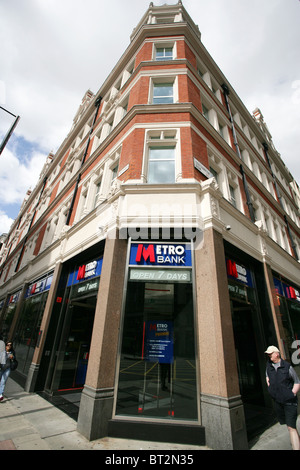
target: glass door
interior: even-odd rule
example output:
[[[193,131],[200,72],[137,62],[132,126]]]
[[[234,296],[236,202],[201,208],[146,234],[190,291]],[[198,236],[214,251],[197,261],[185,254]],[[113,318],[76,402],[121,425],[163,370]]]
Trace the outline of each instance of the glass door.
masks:
[[[76,298],[69,300],[68,306],[66,311],[55,368],[51,389],[53,391],[61,391],[82,388],[85,382],[91,338],[93,326],[97,296],[93,295],[85,298]]]
[[[116,415],[137,416],[151,418],[197,420],[197,402],[193,304],[192,283],[144,282],[129,282],[128,284],[122,340],[116,409]]]
[[[174,284],[166,284],[146,283],[144,289],[143,341],[142,344],[142,357],[144,364],[144,371],[143,388],[140,392],[139,397],[139,413],[147,412],[148,415],[164,414],[168,413],[172,415],[173,407],[174,336],[173,325],[174,327]]]
[[[257,347],[257,331],[255,332],[253,316],[254,317],[255,313],[254,307],[251,304],[247,305],[245,303],[234,300],[232,303],[232,313],[234,334],[240,389],[243,402],[253,404],[260,405],[264,405],[264,399],[260,374],[260,368]]]

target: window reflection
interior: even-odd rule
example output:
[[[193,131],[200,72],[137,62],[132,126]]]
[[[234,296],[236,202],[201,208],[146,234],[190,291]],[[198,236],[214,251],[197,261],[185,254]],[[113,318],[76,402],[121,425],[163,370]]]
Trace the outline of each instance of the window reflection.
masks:
[[[14,340],[14,345],[18,362],[18,371],[27,374],[31,363],[38,338],[42,318],[48,296],[48,292],[34,296],[32,298],[25,300],[18,324]]]
[[[148,182],[153,184],[174,183],[175,179],[175,147],[150,147],[149,152]]]

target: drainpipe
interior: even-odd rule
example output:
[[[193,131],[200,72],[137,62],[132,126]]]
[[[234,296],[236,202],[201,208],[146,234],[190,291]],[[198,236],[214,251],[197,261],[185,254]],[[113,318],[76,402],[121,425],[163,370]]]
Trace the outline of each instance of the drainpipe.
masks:
[[[16,265],[14,272],[17,272],[19,268],[24,251],[26,243],[28,238],[28,234],[31,228],[37,211],[37,207],[38,207],[44,191],[47,181],[47,177],[45,177],[43,181],[43,184],[38,201],[35,207],[35,209],[28,228],[26,235],[24,239],[20,254],[17,262]]]
[[[281,207],[283,210],[285,212],[285,208],[284,208],[281,196],[278,185],[276,179],[276,178],[273,172],[268,152],[269,147],[268,146],[265,142],[261,145],[263,145],[264,151],[272,176],[274,184],[277,197]],[[284,218],[287,228],[290,241],[292,248],[293,251],[296,259],[299,260],[298,254],[297,252],[297,248],[294,242],[289,223],[287,219],[286,215],[284,212]]]
[[[227,85],[223,84],[222,86],[224,94],[226,105],[228,111],[233,133],[234,143],[238,157],[242,162],[242,159],[236,133],[235,126],[228,99],[229,93],[229,89]],[[255,218],[254,210],[249,191],[247,182],[246,177],[243,166],[244,165],[240,164],[240,170],[242,177],[244,189],[246,197],[246,199],[249,210],[250,217],[253,223],[255,223],[256,219]]]
[[[84,154],[82,158],[80,166],[80,171],[83,165],[84,165],[90,142],[92,132],[93,132],[98,113],[100,106],[102,98],[100,96],[95,102],[96,111],[95,114],[92,126],[90,130],[90,131],[87,143]],[[74,206],[76,197],[77,196],[78,188],[81,178],[81,170],[78,175],[75,186],[72,199],[70,206],[65,224],[69,225]]]

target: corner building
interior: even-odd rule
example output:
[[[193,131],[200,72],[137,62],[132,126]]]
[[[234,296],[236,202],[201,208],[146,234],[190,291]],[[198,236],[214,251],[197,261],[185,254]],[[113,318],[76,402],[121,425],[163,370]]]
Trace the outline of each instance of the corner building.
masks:
[[[268,344],[277,344],[283,356],[297,365],[297,340],[300,336],[299,245],[299,188],[274,146],[271,135],[259,108],[251,115],[202,44],[200,31],[180,1],[176,5],[150,6],[132,33],[129,46],[97,93],[86,92],[71,129],[55,155],[49,155],[36,187],[26,195],[19,214],[1,248],[0,309],[1,330],[14,340],[19,367],[13,376],[29,391],[38,391],[57,404],[61,399],[68,410],[78,400],[78,431],[91,440],[109,435],[114,436],[207,445],[215,449],[246,449],[262,418],[267,422],[273,408],[265,386],[265,349]]]

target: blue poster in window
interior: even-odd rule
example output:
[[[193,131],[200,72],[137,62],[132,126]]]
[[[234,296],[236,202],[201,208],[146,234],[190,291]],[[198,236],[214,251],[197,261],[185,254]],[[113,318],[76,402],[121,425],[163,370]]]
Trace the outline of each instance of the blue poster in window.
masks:
[[[173,363],[173,354],[174,350],[173,345],[174,345],[173,336],[173,321],[167,321],[155,320],[153,321],[147,321],[145,324],[145,345],[145,359],[150,362],[169,363]]]

